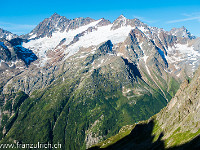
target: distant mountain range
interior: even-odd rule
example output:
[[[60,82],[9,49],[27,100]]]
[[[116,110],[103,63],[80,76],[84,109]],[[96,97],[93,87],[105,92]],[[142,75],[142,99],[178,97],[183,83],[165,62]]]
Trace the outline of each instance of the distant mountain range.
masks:
[[[190,80],[200,64],[200,38],[192,35],[185,27],[175,28],[169,31],[155,27],[151,27],[137,19],[128,19],[121,14],[113,23],[103,18],[97,20],[90,18],[76,18],[72,20],[66,18],[55,13],[49,18],[47,18],[36,26],[31,32],[25,35],[18,36],[0,28],[0,96],[1,108],[0,116],[1,124],[0,133],[1,143],[9,142],[14,144],[17,140],[22,143],[36,143],[39,141],[43,143],[61,143],[64,149],[85,149],[116,134],[124,125],[131,124],[150,118],[164,108],[179,89],[180,83],[186,79]]]

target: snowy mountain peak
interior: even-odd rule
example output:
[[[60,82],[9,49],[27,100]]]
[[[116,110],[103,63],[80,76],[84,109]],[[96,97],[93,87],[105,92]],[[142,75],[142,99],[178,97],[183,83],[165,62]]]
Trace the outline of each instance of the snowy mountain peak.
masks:
[[[63,20],[65,21],[69,21],[69,19],[68,19],[64,16],[60,16],[59,14],[55,13],[49,18],[46,19],[48,19],[55,22],[59,22]]]
[[[192,39],[193,39],[197,38],[191,34],[183,25],[181,28],[175,28],[171,29],[170,34],[171,34],[178,37],[184,37]]]
[[[113,23],[113,25],[111,29],[114,30],[115,30],[123,26],[126,26],[127,24],[127,18],[122,15],[120,15]]]
[[[120,22],[123,23],[121,22],[126,23],[127,18],[122,14],[112,23]]]
[[[56,18],[61,16],[55,12],[51,17],[52,18]]]
[[[186,30],[187,30],[184,25],[183,27],[182,25],[181,29]]]
[[[5,30],[1,28],[0,29],[0,38],[3,38],[7,40],[11,40],[11,39],[19,37],[17,35]]]
[[[105,26],[111,24],[111,22],[110,21],[103,18],[99,19],[101,20],[97,25],[99,28],[101,26]]]
[[[46,37],[51,37],[53,32],[57,32],[58,31],[63,32],[67,29],[66,28],[70,22],[70,20],[63,16],[61,16],[56,13],[55,13],[49,18],[47,18],[45,19],[36,26],[31,32],[32,33],[27,34],[22,36],[22,38],[29,39],[42,38],[48,36]]]
[[[126,19],[128,19],[122,14],[116,19],[118,20],[122,19],[120,20]]]

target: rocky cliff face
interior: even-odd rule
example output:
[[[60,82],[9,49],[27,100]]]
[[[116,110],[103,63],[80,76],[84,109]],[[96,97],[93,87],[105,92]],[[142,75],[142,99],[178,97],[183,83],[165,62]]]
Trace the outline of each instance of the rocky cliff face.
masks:
[[[37,60],[37,56],[30,50],[23,47],[22,47],[21,43],[25,40],[23,40],[19,38],[14,38],[10,40],[5,40],[7,39],[4,38],[0,39],[0,79],[1,77],[0,85],[0,106],[1,106],[5,103],[4,100],[5,97],[3,93],[3,88],[6,83],[13,78],[17,76],[26,70],[33,61]]]
[[[70,21],[70,20],[63,16],[61,16],[56,13],[55,13],[49,18],[47,18],[36,26],[36,28],[28,34],[22,36],[22,38],[32,39],[37,38],[41,38],[47,36],[47,37],[51,37],[53,32],[59,31],[63,32],[66,28],[68,25]]]
[[[166,107],[160,113],[156,115],[156,120],[158,121],[158,125],[164,130],[164,134],[163,139],[167,141],[165,143],[167,147],[180,145],[189,142],[195,138],[196,137],[200,135],[200,125],[199,123],[200,119],[199,115],[200,113],[199,109],[200,105],[200,73],[200,69],[198,69],[195,73],[195,75],[193,79],[189,82],[188,80],[184,81],[180,88],[177,92],[175,96]],[[200,147],[200,145],[197,144],[192,146],[196,146]]]

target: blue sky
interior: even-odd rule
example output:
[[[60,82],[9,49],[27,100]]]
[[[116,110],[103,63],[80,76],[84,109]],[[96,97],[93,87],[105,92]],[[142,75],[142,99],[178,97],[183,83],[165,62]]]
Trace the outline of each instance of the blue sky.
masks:
[[[46,18],[50,17],[54,12],[71,19],[78,17],[90,17],[96,19],[104,18],[113,21],[120,15],[122,14],[130,19],[137,18],[151,26],[155,26],[160,28],[164,28],[165,30],[169,30],[174,27],[180,27],[185,26],[193,35],[200,36],[200,0],[193,0],[189,1],[183,0],[119,0],[121,1],[115,0],[95,0],[97,1],[91,0],[76,0],[72,1],[62,0],[33,0],[29,1],[23,0],[12,0],[8,1],[4,0],[1,1],[0,18],[0,27],[7,30],[19,35],[24,34],[29,32],[40,22]]]

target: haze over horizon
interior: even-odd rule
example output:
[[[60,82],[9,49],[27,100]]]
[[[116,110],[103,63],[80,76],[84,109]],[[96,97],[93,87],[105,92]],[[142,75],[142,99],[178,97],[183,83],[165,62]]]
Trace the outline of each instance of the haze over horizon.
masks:
[[[200,2],[198,1],[193,1],[189,3],[187,1],[183,1],[179,0],[175,1],[170,0],[166,2],[162,2],[157,0],[149,1],[145,0],[145,1],[107,1],[103,0],[100,2],[96,2],[89,0],[84,2],[79,0],[74,3],[74,1],[66,1],[62,0],[56,1],[41,1],[37,0],[33,1],[27,3],[25,0],[16,1],[10,0],[12,1],[1,1],[2,6],[8,6],[6,7],[2,7],[0,11],[0,28],[4,29],[19,35],[29,33],[37,25],[46,18],[48,18],[55,12],[62,16],[72,19],[80,17],[90,17],[94,19],[98,19],[103,18],[110,20],[112,23],[119,15],[123,14],[125,17],[130,19],[137,18],[150,26],[154,26],[156,27],[163,28],[168,31],[174,27],[179,28],[185,26],[192,34],[196,36],[200,36],[200,31],[199,27],[200,23],[200,10],[199,12]]]

